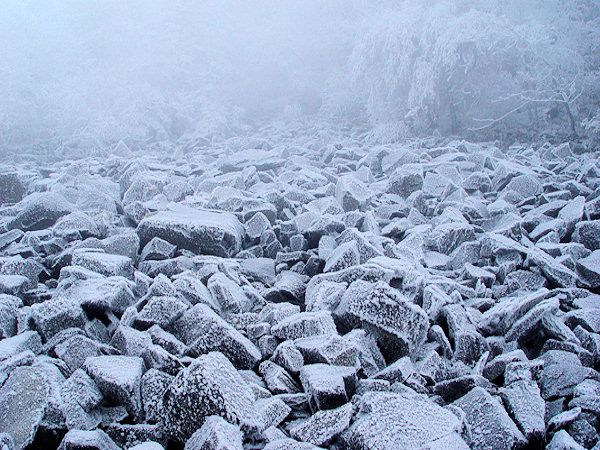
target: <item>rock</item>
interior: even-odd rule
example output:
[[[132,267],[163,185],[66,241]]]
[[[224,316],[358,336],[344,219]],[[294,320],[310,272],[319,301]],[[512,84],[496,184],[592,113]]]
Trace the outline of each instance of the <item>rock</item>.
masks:
[[[281,438],[268,443],[262,450],[317,450],[321,448],[307,443],[302,443],[289,438]]]
[[[26,191],[26,189],[20,177],[18,172],[4,171],[0,175],[0,205],[12,203],[16,203],[21,201]]]
[[[57,194],[49,192],[44,192],[38,193],[36,192],[26,197],[15,206],[19,211],[15,218],[9,222],[8,227],[9,230],[17,228],[23,231],[40,230],[50,227],[61,217],[71,212],[73,207],[64,198]]]
[[[335,408],[348,402],[356,389],[357,379],[356,369],[350,367],[334,366],[323,364],[305,365],[300,372],[300,379],[305,392],[309,395],[309,400],[311,407],[314,411],[318,410]]]
[[[237,313],[251,310],[251,301],[240,286],[221,272],[217,272],[211,276],[207,283],[208,289],[222,311]]]
[[[318,411],[306,421],[300,421],[297,423],[292,423],[289,428],[290,435],[297,440],[310,443],[317,446],[322,446],[328,443],[334,438],[348,428],[354,411],[354,407],[350,402],[338,408],[329,410]]]
[[[90,357],[85,360],[85,370],[98,386],[106,399],[117,405],[123,405],[134,419],[140,419],[142,411],[141,396],[140,389],[141,381],[144,370],[144,363],[142,359],[137,357],[110,355],[104,356]]]
[[[418,306],[412,303],[397,290],[382,282],[373,284],[362,280],[357,280],[349,286],[335,312],[336,315],[351,321],[357,321],[369,327],[375,334],[380,342],[391,342],[395,348],[388,350],[394,352],[398,351],[400,355],[415,352],[424,341],[427,335],[429,320],[425,312]]]
[[[592,251],[600,249],[600,220],[594,220],[592,221],[583,221],[576,224],[572,238],[573,242],[577,242],[583,245],[587,248]]]
[[[402,197],[406,198],[411,194],[422,189],[424,180],[422,165],[414,164],[405,164],[394,171],[394,173],[390,176],[387,189],[387,192],[399,195]]]
[[[173,322],[171,328],[175,336],[188,346],[191,353],[196,355],[214,351],[219,351],[229,358],[234,365],[241,369],[250,369],[256,366],[262,358],[260,350],[244,336],[205,305],[199,304],[189,309]]]
[[[296,339],[320,335],[338,334],[331,314],[329,311],[318,311],[316,312],[303,312],[295,314],[285,318],[271,328],[272,334],[284,340],[291,339]]]
[[[342,207],[344,211],[360,210],[364,210],[372,194],[368,188],[360,181],[354,177],[349,175],[339,177],[337,182],[335,192],[337,200]]]
[[[87,319],[80,305],[68,299],[58,298],[53,298],[50,300],[36,304],[31,307],[31,317],[36,329],[45,341],[58,332],[67,328],[74,327],[83,328]]]
[[[483,337],[477,331],[463,306],[457,304],[453,304],[442,307],[442,314],[448,327],[450,339],[453,345],[454,353],[454,357],[461,360],[466,363],[470,364],[478,360],[484,352],[489,351],[489,346]]]
[[[65,435],[58,449],[61,450],[118,450],[119,448],[111,438],[103,431],[98,429],[98,430],[89,431],[79,430],[71,430]]]
[[[476,237],[473,227],[467,223],[455,222],[446,222],[448,223],[443,223],[434,228],[428,237],[427,243],[430,248],[446,255],[450,255],[455,250],[462,244],[470,241],[474,241]]]
[[[461,429],[461,422],[450,410],[442,408],[424,396],[379,392],[369,392],[364,395],[359,404],[360,410],[356,420],[342,436],[342,440],[348,448],[360,450],[381,450],[394,448],[411,449],[425,448],[430,443],[434,449],[437,441],[456,434]],[[466,448],[461,439],[454,438],[455,446],[449,448]]]
[[[95,251],[87,251],[76,251],[73,255],[72,264],[77,265],[101,274],[105,276],[120,276],[132,279],[134,270],[131,259],[125,256],[109,254]]]
[[[189,307],[188,303],[176,297],[166,296],[155,296],[150,298],[137,315],[134,320],[134,325],[143,329],[149,328],[153,325],[157,325],[163,328],[168,328],[172,322],[182,314]]]
[[[96,428],[102,420],[98,414],[93,415],[88,413],[99,405],[103,396],[94,382],[83,370],[77,369],[73,373],[61,386],[61,396],[62,404],[61,409],[64,414],[66,427],[70,430],[72,429],[89,430]]]
[[[359,348],[347,340],[335,334],[329,334],[295,340],[294,346],[299,350],[302,360],[308,364],[323,363],[333,365],[355,367],[360,367]]]
[[[164,396],[164,403],[163,426],[166,433],[178,440],[185,441],[197,430],[203,425],[207,417],[217,415],[234,424],[240,426],[245,433],[256,431],[261,427],[260,420],[254,404],[254,399],[248,385],[222,353],[212,352],[201,356],[195,360],[178,374],[167,390]]]
[[[75,371],[83,366],[87,358],[91,356],[101,356],[103,348],[97,342],[82,335],[75,335],[57,344],[54,349],[56,356],[65,362],[71,371]]]
[[[153,237],[158,237],[167,241],[181,249],[185,249],[198,254],[207,254],[225,257],[229,257],[239,252],[241,248],[242,237],[244,232],[243,227],[235,216],[229,213],[179,207],[171,210],[161,211],[151,216],[145,217],[138,226],[137,231],[140,238],[140,245],[145,246]]]
[[[345,269],[352,266],[359,264],[360,260],[360,254],[357,245],[353,240],[340,245],[334,250],[331,253],[327,259],[324,269],[325,272],[333,272]]]
[[[292,410],[284,401],[279,398],[273,396],[273,397],[266,398],[257,400],[256,406],[262,418],[263,426],[266,429],[278,426],[286,419]]]
[[[532,380],[530,372],[526,371],[527,376],[523,379],[514,380],[509,383],[505,383],[505,387],[500,390],[500,396],[506,405],[507,411],[513,419],[530,444],[537,443],[543,443],[545,436],[545,403],[540,394],[540,391],[536,382]]]
[[[158,237],[154,237],[145,245],[141,253],[140,258],[142,261],[149,260],[159,260],[168,259],[173,257],[177,248],[176,246],[171,244],[163,239]]]
[[[0,361],[5,360],[27,350],[31,351],[36,354],[40,353],[42,349],[42,343],[40,335],[37,332],[29,330],[11,337],[0,340]]]
[[[526,439],[508,415],[499,400],[493,397],[483,389],[479,387],[475,387],[466,395],[455,401],[453,405],[462,409],[465,413],[465,422],[469,431],[469,445],[473,448],[482,449],[486,448],[503,449],[510,449],[525,445]]]
[[[591,288],[596,288],[600,287],[600,250],[595,250],[588,257],[582,258],[577,261],[577,268],[579,272],[582,276],[587,282]]]
[[[150,423],[157,423],[161,421],[163,416],[163,400],[164,394],[175,377],[156,369],[149,369],[142,377],[140,388],[142,403],[146,421]]]
[[[10,337],[15,335],[17,330],[17,312],[19,307],[22,306],[22,301],[17,297],[4,294],[0,294],[0,339]]]
[[[45,412],[49,399],[49,388],[45,376],[37,369],[30,367],[17,367],[12,371],[0,390],[0,433],[8,433],[13,440],[14,448],[20,450],[32,443]]]
[[[579,444],[564,430],[559,430],[553,437],[551,441],[546,448],[548,450],[584,450],[584,447]]]
[[[558,350],[550,350],[542,355],[541,358],[545,363],[541,373],[539,383],[542,397],[547,400],[555,397],[572,395],[575,386],[582,382],[589,374],[589,369],[582,366],[576,355],[572,353]]]
[[[296,393],[300,391],[299,386],[285,369],[276,364],[268,360],[261,363],[259,367],[259,372],[263,377],[267,387],[273,394],[283,394]]]
[[[208,416],[205,420],[203,425],[187,440],[184,450],[242,450],[243,435],[238,426],[229,423],[219,416]]]

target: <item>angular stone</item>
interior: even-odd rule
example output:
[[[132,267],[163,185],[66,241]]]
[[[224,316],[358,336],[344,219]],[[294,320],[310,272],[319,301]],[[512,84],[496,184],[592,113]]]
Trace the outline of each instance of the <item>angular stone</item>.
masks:
[[[8,433],[12,438],[16,450],[23,449],[32,442],[43,417],[48,403],[49,389],[46,378],[41,371],[31,367],[17,367],[12,371],[0,390],[0,433]]]
[[[168,328],[172,322],[182,314],[189,307],[188,303],[176,297],[166,296],[156,296],[151,297],[134,319],[134,325],[145,329],[150,327],[155,324],[163,328]]]
[[[35,304],[31,307],[31,317],[35,325],[36,329],[46,341],[48,339],[58,332],[67,328],[74,327],[83,328],[87,319],[80,305],[68,299],[54,298],[41,303]]]
[[[500,395],[503,400],[509,414],[513,419],[527,439],[529,443],[542,443],[545,436],[545,403],[541,396],[537,383],[529,375],[528,379],[522,379],[513,381],[500,390]]]
[[[411,194],[422,189],[424,180],[422,165],[414,164],[404,164],[394,171],[394,173],[390,175],[387,190],[390,193],[399,195],[402,197],[406,198]]]
[[[161,211],[151,216],[145,217],[138,226],[137,231],[142,246],[146,245],[152,238],[159,237],[182,249],[188,250],[198,254],[208,254],[225,257],[229,257],[239,252],[241,248],[242,237],[244,232],[243,227],[237,218],[229,213],[180,207],[165,211]]]
[[[121,276],[127,278],[133,278],[134,269],[131,259],[125,256],[109,254],[96,251],[76,251],[73,255],[72,264],[77,265],[101,274],[105,276]]]
[[[347,403],[354,393],[358,381],[356,371],[354,368],[338,366],[332,366],[325,364],[305,365],[300,372],[300,379],[305,392],[309,395],[309,402],[313,411],[325,409],[331,409]]]
[[[335,312],[336,315],[351,321],[357,321],[369,326],[381,342],[389,341],[398,348],[398,352],[413,353],[425,341],[429,324],[429,320],[425,312],[418,306],[412,303],[397,290],[382,282],[373,284],[362,280],[357,280],[349,286]],[[396,352],[393,348],[389,350]]]
[[[159,260],[168,259],[173,257],[177,248],[176,246],[158,237],[154,237],[145,245],[142,251],[140,256],[140,260]]]
[[[337,200],[342,207],[344,211],[361,210],[363,211],[373,193],[360,181],[351,175],[346,175],[339,178],[337,182],[335,192]]]
[[[61,196],[51,192],[44,192],[38,193],[36,192],[26,197],[15,206],[20,209],[16,217],[8,223],[8,230],[17,228],[23,231],[40,230],[50,227],[61,217],[72,212],[72,205]]]
[[[0,361],[10,358],[24,351],[31,351],[36,354],[40,353],[42,349],[42,343],[40,335],[35,331],[26,331],[11,337],[0,340]]]
[[[577,268],[579,272],[582,276],[589,284],[591,288],[596,288],[600,287],[600,250],[594,250],[588,257],[582,258],[577,261]]]
[[[188,440],[185,445],[184,450],[243,450],[242,446],[243,436],[239,426],[234,425],[226,421],[221,416],[211,416],[206,419],[204,423]]]
[[[272,334],[284,340],[304,338],[312,336],[323,335],[338,334],[330,311],[317,311],[315,312],[303,312],[295,314],[285,318],[271,328]]]
[[[334,250],[330,254],[326,261],[324,272],[333,272],[345,269],[352,266],[359,264],[360,260],[360,254],[357,245],[353,240],[340,245]]]
[[[238,331],[220,317],[206,305],[198,304],[187,310],[183,315],[173,322],[171,329],[176,337],[189,346],[189,351],[193,354],[201,354],[213,351],[218,351],[224,354],[238,369],[250,369],[257,365],[262,358],[260,350],[250,341]]]
[[[582,244],[591,251],[600,250],[600,220],[594,220],[592,221],[586,221],[580,222],[575,225],[575,230],[572,237],[573,242],[574,241]]]
[[[164,396],[164,406],[163,425],[165,432],[175,439],[185,441],[197,430],[203,425],[207,417],[214,415],[219,415],[233,424],[240,425],[245,432],[257,431],[261,426],[260,418],[254,404],[254,399],[250,388],[226,357],[217,352],[212,352],[199,357],[178,374],[167,390]]]
[[[142,403],[145,415],[145,420],[150,423],[157,423],[161,421],[163,416],[163,400],[164,394],[175,377],[156,369],[149,369],[142,377],[140,389],[141,389],[141,395]]]
[[[118,450],[119,448],[116,444],[104,431],[98,429],[93,431],[77,430],[71,430],[65,435],[58,449],[61,450]]]
[[[297,423],[292,423],[289,428],[290,435],[297,440],[319,446],[325,445],[348,428],[354,411],[354,407],[350,402],[338,408],[329,410],[318,411],[306,421],[301,421]]]
[[[144,370],[144,363],[142,359],[138,357],[121,356],[105,355],[107,356],[89,357],[85,363],[85,370],[94,381],[107,400],[111,401],[116,405],[123,405],[127,410],[135,419],[139,419],[142,413],[141,396],[140,390],[141,380]]]
[[[9,203],[16,203],[21,201],[26,191],[26,187],[24,185],[18,172],[4,171],[0,175],[0,206]]]
[[[311,337],[296,340],[294,344],[296,348],[300,350],[301,355],[307,364],[322,363],[333,365],[355,367],[360,367],[359,350],[355,345],[343,338],[337,335],[323,335],[319,336]]]
[[[453,435],[460,430],[461,426],[460,420],[449,410],[439,406],[424,396],[379,392],[367,392],[360,401],[360,411],[355,422],[351,426],[341,437],[347,448],[359,450],[412,449],[428,448],[427,444],[432,444],[431,448],[435,448],[435,442]],[[465,448],[459,437],[453,448]]]
[[[509,416],[498,399],[493,397],[481,387],[475,387],[466,395],[455,401],[453,405],[462,409],[465,413],[465,422],[469,431],[469,444],[471,448],[484,449],[505,449],[509,450],[526,444],[526,439]]]

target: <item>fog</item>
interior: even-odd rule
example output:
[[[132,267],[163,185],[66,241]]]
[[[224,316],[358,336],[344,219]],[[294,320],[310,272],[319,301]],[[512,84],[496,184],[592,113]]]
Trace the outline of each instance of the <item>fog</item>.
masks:
[[[392,125],[396,137],[435,132],[454,134],[495,127],[536,129],[568,125],[568,115],[580,121],[593,116],[598,100],[597,76],[598,50],[598,6],[595,2],[451,1],[324,0],[288,1],[263,0],[251,1],[168,1],[4,0],[0,9],[0,144],[5,148],[49,149],[67,145],[105,147],[126,138],[133,144],[154,139],[174,142],[188,133],[212,134],[266,123],[275,119],[332,120],[351,124]],[[561,107],[561,102],[569,106],[570,114],[559,117],[560,124],[546,124],[547,112]]]
[[[212,118],[216,122],[219,115],[237,115],[254,121],[286,111],[319,112],[323,89],[340,70],[347,57],[355,25],[377,2],[329,0],[325,1],[281,2],[272,0],[246,1],[223,1],[155,0],[149,1],[7,0],[0,9],[0,54],[2,131],[12,139],[30,140],[33,134],[67,137],[73,132],[94,127],[102,134],[114,132],[114,127],[130,130],[158,122],[154,128],[164,127],[175,138],[190,126],[189,121]]]

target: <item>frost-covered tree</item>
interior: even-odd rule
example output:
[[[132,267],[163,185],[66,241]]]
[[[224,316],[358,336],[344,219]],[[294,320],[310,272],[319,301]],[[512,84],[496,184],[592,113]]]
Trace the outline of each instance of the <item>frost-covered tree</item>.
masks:
[[[589,114],[589,108],[598,102],[598,46],[600,42],[600,12],[597,1],[535,1],[513,0],[456,1],[439,0],[431,2],[406,1],[388,5],[362,22],[350,61],[352,80],[355,90],[365,93],[363,100],[372,122],[398,121],[417,131],[430,131],[435,128],[444,133],[471,132],[485,133],[502,131],[525,134],[539,132],[558,122],[571,133],[577,132],[579,121]]]

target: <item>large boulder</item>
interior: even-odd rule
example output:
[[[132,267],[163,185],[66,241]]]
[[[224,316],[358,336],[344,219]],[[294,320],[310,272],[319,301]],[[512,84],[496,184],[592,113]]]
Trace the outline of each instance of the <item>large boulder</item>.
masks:
[[[238,253],[241,248],[242,238],[244,234],[244,228],[237,218],[230,213],[184,207],[173,207],[172,209],[161,211],[142,220],[136,229],[140,239],[140,244],[142,248],[156,236],[180,248],[200,254],[209,254],[224,257],[230,257]]]

